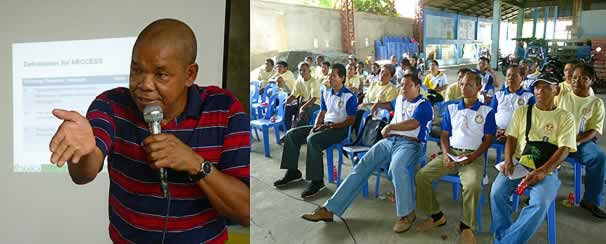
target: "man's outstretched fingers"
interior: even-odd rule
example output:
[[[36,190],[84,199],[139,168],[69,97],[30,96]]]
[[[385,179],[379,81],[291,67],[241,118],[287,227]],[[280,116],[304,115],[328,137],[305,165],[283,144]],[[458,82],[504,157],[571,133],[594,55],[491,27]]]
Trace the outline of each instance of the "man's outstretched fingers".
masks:
[[[59,162],[62,166],[66,161],[71,160],[71,159],[76,149],[74,146],[68,146],[67,148],[60,157]]]
[[[58,165],[60,157],[67,148],[69,146],[65,143],[63,142],[56,148],[58,149],[54,151],[51,156],[51,162]]]
[[[61,119],[67,121],[77,121],[81,116],[80,114],[74,111],[69,111],[61,109],[53,109],[52,113],[56,118]]]

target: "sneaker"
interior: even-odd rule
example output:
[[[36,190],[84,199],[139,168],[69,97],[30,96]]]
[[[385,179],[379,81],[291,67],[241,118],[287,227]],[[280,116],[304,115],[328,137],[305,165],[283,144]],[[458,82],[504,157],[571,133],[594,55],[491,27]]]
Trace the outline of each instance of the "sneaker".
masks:
[[[444,226],[445,225],[447,221],[445,215],[443,215],[439,220],[435,221],[431,217],[422,223],[418,225],[417,224],[416,231],[419,232],[425,232],[430,230],[436,227]]]
[[[464,229],[461,233],[461,243],[464,244],[476,244],[476,241],[472,230],[470,229]]]
[[[312,181],[303,192],[302,191],[301,197],[305,199],[312,198],[317,195],[317,193],[326,188],[323,182],[324,181]]]
[[[288,184],[302,180],[302,173],[298,170],[288,170],[284,176],[284,177],[279,180],[275,181],[274,184],[275,187],[279,187],[284,186]]]
[[[304,213],[301,217],[306,220],[314,222],[323,221],[328,222],[332,222],[333,220],[333,213],[324,207],[318,207],[313,213],[305,214]]]
[[[415,213],[412,213],[407,216],[401,217],[395,224],[393,228],[393,231],[397,233],[401,233],[406,231],[409,230],[416,218],[416,217]]]
[[[601,219],[606,219],[606,213],[596,205],[587,203],[583,200],[580,203],[580,207],[587,210],[591,212],[593,216],[594,216]]]

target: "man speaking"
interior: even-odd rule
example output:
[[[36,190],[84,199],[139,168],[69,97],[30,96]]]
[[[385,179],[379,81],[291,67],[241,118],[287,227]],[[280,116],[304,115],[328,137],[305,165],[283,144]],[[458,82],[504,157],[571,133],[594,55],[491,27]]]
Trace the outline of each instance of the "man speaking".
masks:
[[[117,88],[103,92],[92,102],[85,117],[76,112],[59,109],[52,110],[52,114],[63,121],[50,142],[51,162],[59,167],[67,163],[70,176],[76,184],[85,184],[93,181],[102,168],[104,160],[107,155],[110,181],[109,200],[109,235],[114,243],[222,243],[227,240],[226,217],[243,225],[249,225],[249,157],[250,145],[249,122],[239,101],[228,91],[213,86],[201,87],[194,84],[198,71],[196,60],[196,39],[192,30],[183,22],[172,19],[161,19],[150,24],[140,33],[133,47],[129,83],[129,88]],[[154,123],[150,118],[157,120],[161,126],[150,126]]]

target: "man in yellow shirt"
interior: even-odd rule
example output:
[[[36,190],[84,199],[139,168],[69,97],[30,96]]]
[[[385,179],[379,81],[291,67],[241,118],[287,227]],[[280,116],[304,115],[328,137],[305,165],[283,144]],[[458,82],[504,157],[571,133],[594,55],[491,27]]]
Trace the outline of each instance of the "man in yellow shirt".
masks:
[[[346,87],[355,94],[356,94],[360,93],[361,89],[361,83],[360,78],[357,74],[356,72],[356,68],[355,64],[348,64],[347,67],[347,76],[345,84]]]
[[[330,62],[326,61],[324,61],[321,66],[320,75],[316,77],[317,81],[318,79],[323,86],[324,84],[325,90],[331,89],[330,88],[330,80],[329,82],[330,73],[329,73],[331,66]]]
[[[294,114],[298,112],[300,116],[300,120],[293,126],[296,127],[309,124],[309,120],[312,116],[313,112],[319,109],[320,101],[320,82],[311,75],[310,65],[306,62],[301,62],[299,65],[299,70],[300,76],[296,81],[294,88],[291,94],[287,99],[284,119],[287,129],[291,128],[292,124],[291,123]],[[301,99],[297,102],[293,103],[296,99]]]
[[[362,117],[365,111],[371,108],[374,104],[378,103],[382,103],[391,101],[398,96],[398,89],[390,82],[395,72],[395,68],[391,64],[387,64],[382,67],[380,74],[380,80],[371,84],[366,94],[362,103],[358,106],[358,110],[355,122],[353,128],[357,131],[359,127]]]
[[[448,82],[447,77],[445,73],[439,70],[439,65],[437,61],[435,60],[430,60],[430,73],[426,75],[423,84],[425,86],[429,89],[431,89],[436,91],[443,95],[443,91],[447,88]]]
[[[560,87],[562,92],[572,90],[572,81],[573,73],[575,69],[575,63],[567,63],[564,68],[564,72],[565,78],[564,82],[560,83]],[[595,94],[592,88],[590,86],[589,90],[589,94],[590,96],[594,96]]]
[[[462,79],[465,75],[466,73],[471,71],[470,69],[466,68],[462,68],[458,70],[458,73],[457,82],[448,85],[445,92],[445,98],[444,96],[445,101],[457,100],[462,98],[462,95],[460,90],[460,86]]]
[[[274,61],[270,58],[269,58],[265,60],[265,65],[264,69],[260,70],[258,75],[257,80],[261,82],[260,84],[260,88],[264,88],[267,85],[270,78],[275,75],[276,71],[274,69]]]
[[[325,57],[321,55],[320,55],[315,58],[316,66],[314,67],[310,67],[312,70],[312,76],[318,80],[321,80],[324,75],[323,76],[322,66],[325,61]],[[329,73],[325,74],[328,75],[328,74]]]
[[[284,61],[279,61],[278,63],[277,61],[278,72],[271,77],[270,80],[275,80],[277,83],[279,88],[283,91],[289,94],[290,94],[293,89],[294,89],[295,79],[294,74],[289,70],[288,69],[288,64]]]
[[[553,99],[560,91],[558,84],[560,80],[549,74],[545,74],[538,77],[534,89],[536,101],[535,105],[517,107],[506,132],[507,139],[505,144],[504,163],[499,174],[493,183],[490,195],[492,215],[492,221],[494,229],[494,243],[526,243],[535,233],[544,221],[549,206],[555,199],[561,183],[558,177],[558,167],[571,152],[576,152],[575,127],[574,116],[569,112],[557,107]],[[528,206],[523,209],[515,222],[512,221],[512,208],[510,198],[517,186],[527,184],[527,190],[531,199]],[[524,167],[530,171],[526,176],[514,179],[511,178],[515,167]],[[519,160],[528,142],[532,142],[539,150],[528,150],[532,154],[525,154],[523,158],[529,160]],[[547,149],[555,150],[551,155],[547,154]],[[527,116],[531,117],[530,123],[527,123]],[[540,158],[546,161],[532,160]],[[531,114],[526,113],[531,107]],[[519,166],[517,161],[522,161]]]
[[[604,204],[604,187],[606,156],[603,149],[596,143],[597,137],[601,136],[603,132],[604,116],[605,116],[604,103],[600,98],[590,95],[590,88],[595,78],[595,73],[593,67],[585,64],[578,64],[575,68],[571,80],[572,82],[570,90],[563,90],[560,96],[556,97],[556,103],[559,108],[570,112],[575,116],[577,152],[570,155],[586,167],[585,190],[580,206],[589,211],[595,216],[602,219],[606,219],[606,213],[598,207]]]

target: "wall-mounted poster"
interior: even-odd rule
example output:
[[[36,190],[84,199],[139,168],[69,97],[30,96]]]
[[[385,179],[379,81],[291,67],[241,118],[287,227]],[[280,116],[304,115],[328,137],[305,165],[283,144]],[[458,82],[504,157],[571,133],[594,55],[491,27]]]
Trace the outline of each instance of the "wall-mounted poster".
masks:
[[[492,23],[488,22],[479,22],[478,27],[478,40],[481,41],[490,41],[491,39]]]
[[[454,33],[454,18],[450,17],[438,16],[428,14],[426,17],[426,34],[425,34],[427,38],[454,39],[453,31]]]
[[[465,19],[461,18],[459,19],[458,34],[458,39],[465,40],[474,40],[475,38],[475,21],[470,19]]]

